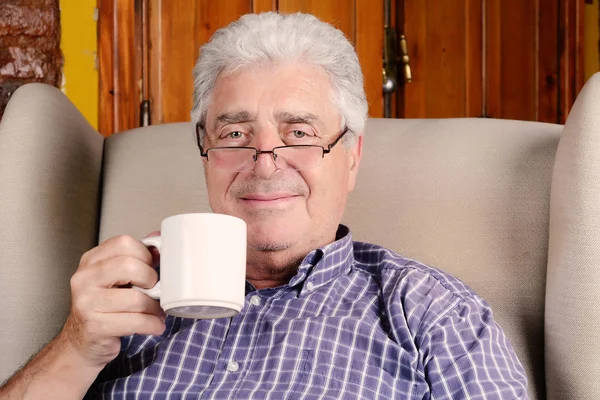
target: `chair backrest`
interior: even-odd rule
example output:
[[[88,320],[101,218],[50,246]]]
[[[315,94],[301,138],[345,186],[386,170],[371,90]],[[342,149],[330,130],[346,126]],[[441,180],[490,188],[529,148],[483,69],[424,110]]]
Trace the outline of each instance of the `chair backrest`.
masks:
[[[351,195],[344,218],[356,239],[381,244],[402,254],[440,268],[463,279],[491,304],[498,322],[504,327],[529,375],[531,399],[546,397],[544,363],[544,314],[549,227],[550,188],[554,161],[562,126],[542,123],[480,119],[411,120],[371,120],[367,126],[363,159],[356,189]],[[95,133],[58,90],[41,85],[26,85],[14,94],[0,127],[0,301],[10,306],[3,308],[0,329],[0,380],[6,377],[58,330],[68,309],[68,278],[75,269],[80,255],[96,241],[118,234],[130,234],[139,238],[158,227],[164,217],[178,213],[209,211],[201,162],[189,122],[142,128],[114,135],[105,140]],[[552,276],[553,292],[560,291],[562,302],[553,316],[554,332],[565,333],[558,320],[568,296],[556,281],[566,267],[559,261]],[[550,367],[555,373],[547,387],[557,388],[559,360],[554,360]],[[99,229],[97,203],[101,192]],[[593,91],[600,92],[600,75]],[[569,375],[569,381],[576,382],[578,377]],[[546,355],[554,350],[546,345]]]
[[[353,232],[355,239],[384,245],[402,254],[440,268],[461,278],[491,303],[497,319],[511,339],[530,375],[532,397],[544,391],[544,358],[543,335],[548,233],[549,196],[553,162],[562,126],[542,123],[484,119],[398,120],[370,119],[366,130],[364,154],[355,191],[351,194],[344,219]],[[158,229],[162,218],[176,213],[209,211],[205,190],[202,165],[189,123],[181,123],[143,128],[112,136],[106,140],[100,239],[124,233],[141,238],[150,231]]]

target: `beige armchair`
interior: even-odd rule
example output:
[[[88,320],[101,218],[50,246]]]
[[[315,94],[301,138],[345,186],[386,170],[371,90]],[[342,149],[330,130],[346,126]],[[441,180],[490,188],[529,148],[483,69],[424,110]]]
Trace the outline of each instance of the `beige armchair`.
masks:
[[[351,197],[344,219],[358,240],[374,242],[458,276],[488,300],[528,372],[531,399],[600,399],[600,74],[586,84],[565,126],[542,123],[486,119],[370,120],[367,127],[363,161],[356,190]],[[60,330],[69,308],[69,280],[83,252],[114,234],[130,234],[139,238],[158,227],[162,218],[176,213],[209,211],[203,179],[202,165],[189,122],[136,129],[104,138],[93,129],[60,91],[48,86],[33,84],[24,86],[13,95],[0,126],[0,382],[7,378]]]

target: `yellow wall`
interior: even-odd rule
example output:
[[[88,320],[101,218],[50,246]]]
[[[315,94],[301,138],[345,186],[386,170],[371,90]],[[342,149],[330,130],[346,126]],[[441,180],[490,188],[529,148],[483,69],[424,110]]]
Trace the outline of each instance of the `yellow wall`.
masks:
[[[584,27],[585,31],[584,38],[584,65],[585,77],[586,81],[593,73],[600,71],[600,57],[598,45],[599,35],[599,4],[600,0],[594,0],[592,4],[585,4],[585,16]]]
[[[96,0],[60,0],[62,37],[61,42],[61,49],[64,55],[64,65],[62,85],[62,90],[82,113],[95,129],[98,125],[98,71],[96,67],[97,41],[97,24],[94,18],[94,12],[96,5]]]

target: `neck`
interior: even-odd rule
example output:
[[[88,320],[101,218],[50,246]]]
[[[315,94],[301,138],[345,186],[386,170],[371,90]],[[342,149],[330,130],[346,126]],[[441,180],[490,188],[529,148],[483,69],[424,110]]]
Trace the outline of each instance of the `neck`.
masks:
[[[286,284],[297,273],[299,265],[309,252],[315,249],[319,248],[335,241],[335,230],[330,237],[320,239],[306,245],[300,251],[297,247],[293,250],[291,247],[282,250],[272,251],[267,251],[248,246],[247,251],[247,261],[246,276],[248,281],[257,289],[272,288]]]
[[[305,255],[293,257],[286,257],[280,252],[264,252],[248,248],[247,274],[247,280],[257,289],[271,288],[287,284],[292,277],[296,274],[299,266]]]

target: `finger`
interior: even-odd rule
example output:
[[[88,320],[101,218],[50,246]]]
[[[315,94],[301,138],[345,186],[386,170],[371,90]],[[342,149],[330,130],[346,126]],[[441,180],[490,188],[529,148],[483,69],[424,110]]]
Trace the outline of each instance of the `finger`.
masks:
[[[111,237],[98,246],[85,253],[81,259],[80,265],[85,267],[117,256],[129,256],[134,257],[147,264],[152,264],[152,256],[148,248],[139,241],[132,237],[127,235],[122,235],[120,236]]]
[[[135,313],[141,313],[153,315],[163,318],[167,316],[160,306],[158,301],[153,299],[136,289],[130,288],[112,288],[110,289],[101,289],[98,295],[97,303],[95,306],[95,311],[103,313],[120,313],[124,312]]]
[[[101,261],[92,265],[87,269],[77,272],[73,278],[77,287],[98,287],[111,288],[111,287],[131,284],[143,288],[152,288],[158,280],[158,274],[150,265],[134,257],[128,256],[117,256],[110,259]]]
[[[98,323],[96,326],[99,331],[98,334],[111,337],[122,336],[128,336],[133,334],[152,335],[160,335],[164,332],[166,327],[163,319],[154,315],[139,313],[108,313],[106,314],[99,314]]]

